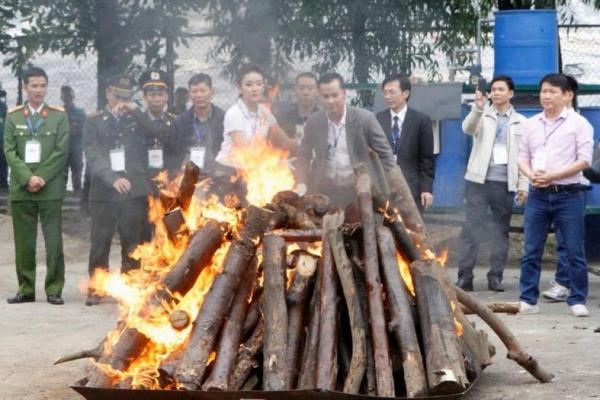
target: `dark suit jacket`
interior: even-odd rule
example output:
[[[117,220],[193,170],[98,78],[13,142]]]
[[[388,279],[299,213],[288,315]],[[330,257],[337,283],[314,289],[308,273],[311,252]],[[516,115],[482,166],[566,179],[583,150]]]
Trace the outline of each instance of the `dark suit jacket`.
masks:
[[[386,172],[392,169],[395,165],[394,157],[390,146],[374,114],[368,111],[347,105],[346,124],[347,143],[351,164],[365,163],[372,177],[375,173],[369,158],[369,148],[375,151],[379,156]],[[305,126],[304,137],[298,152],[298,182],[307,184],[309,191],[319,191],[321,180],[324,175],[323,172],[326,167],[328,146],[328,118],[325,110],[310,114]]]
[[[205,173],[212,174],[214,170],[214,160],[221,148],[223,140],[223,125],[225,112],[220,108],[213,104],[211,114],[209,120],[210,129],[204,142],[207,148],[205,164]],[[185,147],[186,151],[190,148],[194,146],[197,140],[193,127],[194,115],[194,109],[192,107],[178,116],[175,122],[175,128],[177,135],[181,142],[180,145]]]
[[[428,116],[409,107],[402,125],[400,139],[398,145],[398,153],[395,160],[402,170],[406,180],[417,203],[420,204],[420,194],[424,192],[432,193],[435,168],[433,153],[433,141],[432,122]],[[391,113],[388,108],[387,110],[377,113],[376,116],[391,146],[392,142],[391,128],[392,124],[391,117]]]

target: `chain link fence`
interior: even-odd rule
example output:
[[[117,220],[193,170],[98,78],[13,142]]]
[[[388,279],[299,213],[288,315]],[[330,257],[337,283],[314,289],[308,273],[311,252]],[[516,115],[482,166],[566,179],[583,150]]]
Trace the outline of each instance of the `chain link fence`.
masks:
[[[186,45],[182,44],[175,47],[174,88],[187,86],[188,79],[197,72],[203,72],[212,76],[215,93],[215,103],[225,109],[234,104],[238,97],[237,89],[229,77],[225,77],[222,73],[227,62],[226,55],[214,57],[212,51],[217,44],[219,38],[209,33],[189,33],[186,37]],[[60,105],[60,87],[65,84],[74,88],[76,99],[76,103],[88,113],[95,112],[97,105],[97,80],[96,55],[91,51],[84,56],[76,58],[55,53],[37,54],[29,61],[33,64],[40,66],[46,70],[50,79],[49,84],[48,103]],[[581,84],[600,84],[600,25],[560,25],[559,32],[563,71],[574,76]],[[19,87],[16,75],[9,67],[0,66],[0,82],[7,93],[7,102],[10,108],[17,103]],[[600,105],[600,95],[581,95],[580,106],[593,106]],[[493,49],[487,47],[484,51],[484,73],[493,74],[493,58],[485,55],[493,53]],[[294,64],[295,72],[301,72],[310,69],[310,62],[301,63]],[[287,88],[283,81],[281,97],[290,98],[290,92]],[[340,65],[338,71],[351,71],[348,65]],[[440,59],[441,68],[447,64],[445,59]],[[458,74],[457,79],[465,79],[469,76]],[[355,97],[356,91],[349,91],[350,98]],[[442,76],[447,77],[447,71],[441,70]],[[140,100],[140,92],[136,96]]]

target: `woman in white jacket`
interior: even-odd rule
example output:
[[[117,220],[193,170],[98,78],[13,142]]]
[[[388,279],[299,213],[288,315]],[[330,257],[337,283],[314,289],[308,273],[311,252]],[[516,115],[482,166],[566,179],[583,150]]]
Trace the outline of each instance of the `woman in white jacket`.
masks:
[[[473,144],[465,176],[467,181],[465,198],[466,198],[465,222],[463,230],[463,247],[460,255],[457,285],[465,290],[473,291],[473,272],[481,238],[485,236],[488,207],[492,212],[493,229],[492,233],[493,243],[490,256],[490,269],[487,275],[489,289],[495,291],[503,291],[502,278],[507,259],[509,240],[509,229],[514,195],[518,191],[518,203],[526,199],[528,183],[525,177],[520,175],[518,167],[518,150],[522,124],[526,118],[515,111],[510,102],[514,94],[514,84],[511,78],[506,76],[497,76],[492,80],[490,93],[491,105],[487,104],[487,94],[476,91],[472,109],[463,122],[462,126],[464,133],[473,136]]]

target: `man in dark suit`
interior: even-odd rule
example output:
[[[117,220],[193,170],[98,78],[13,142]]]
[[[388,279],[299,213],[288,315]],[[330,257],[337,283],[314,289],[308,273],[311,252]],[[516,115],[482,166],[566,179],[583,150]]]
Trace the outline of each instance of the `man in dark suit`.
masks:
[[[175,122],[175,129],[181,141],[180,145],[185,147],[188,154],[188,159],[195,163],[208,175],[213,175],[215,166],[215,158],[219,151],[223,140],[223,125],[225,112],[212,102],[214,94],[211,76],[199,72],[190,78],[188,85],[192,107],[180,114]]]
[[[353,165],[364,162],[372,177],[376,173],[369,159],[369,148],[377,153],[386,172],[395,167],[395,160],[388,142],[373,113],[368,111],[347,105],[343,79],[338,73],[331,73],[322,76],[318,83],[321,104],[324,109],[310,115],[305,125],[304,138],[298,151],[297,161],[298,171],[298,192],[308,191],[322,193],[329,196],[334,204],[344,206],[355,197]]]
[[[433,154],[433,136],[431,119],[425,115],[407,106],[410,95],[411,85],[409,78],[403,75],[394,75],[385,79],[382,84],[384,99],[389,109],[376,114],[376,117],[385,133],[396,159],[397,163],[401,168],[415,200],[421,212],[433,204],[433,197],[432,193],[435,168]]]

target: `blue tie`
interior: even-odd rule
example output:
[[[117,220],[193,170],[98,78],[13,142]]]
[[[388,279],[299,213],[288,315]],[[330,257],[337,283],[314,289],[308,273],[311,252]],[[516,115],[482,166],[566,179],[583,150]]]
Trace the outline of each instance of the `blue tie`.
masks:
[[[398,121],[399,121],[399,117],[398,116],[394,116],[393,118],[394,122],[392,128],[392,146],[394,154],[396,154],[398,150],[398,144],[400,136],[400,131]]]

